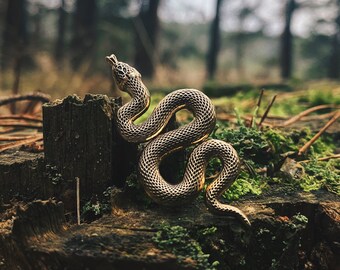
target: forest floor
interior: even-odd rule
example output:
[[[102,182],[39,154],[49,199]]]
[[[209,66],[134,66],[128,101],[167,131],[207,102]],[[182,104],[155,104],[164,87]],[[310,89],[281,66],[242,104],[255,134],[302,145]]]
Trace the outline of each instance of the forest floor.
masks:
[[[5,108],[0,115],[0,208],[0,269],[84,269],[99,269],[125,268],[166,269],[338,269],[340,248],[340,181],[339,177],[340,131],[339,121],[340,87],[332,85],[281,93],[273,90],[240,92],[231,97],[214,98],[218,118],[217,127],[211,137],[227,141],[235,147],[242,161],[241,172],[238,179],[222,198],[243,210],[250,217],[252,228],[245,228],[232,218],[214,216],[207,212],[201,195],[193,204],[186,207],[168,209],[155,205],[146,196],[138,183],[135,171],[128,177],[124,189],[113,188],[105,191],[104,197],[82,202],[81,225],[77,225],[75,212],[68,208],[69,202],[65,197],[54,200],[36,200],[35,194],[43,193],[49,188],[44,181],[51,176],[51,169],[44,164],[41,110],[37,102],[47,97],[42,96],[17,107],[17,114],[12,114]],[[207,184],[220,169],[220,160],[212,159],[207,171]],[[24,180],[15,189],[7,191],[15,195],[6,199],[6,181],[11,178]],[[184,124],[193,117],[186,112],[177,113],[178,124]],[[183,170],[183,164],[177,164],[175,179],[179,179]],[[153,94],[152,108],[165,94]],[[52,181],[58,181],[58,172],[54,172]]]

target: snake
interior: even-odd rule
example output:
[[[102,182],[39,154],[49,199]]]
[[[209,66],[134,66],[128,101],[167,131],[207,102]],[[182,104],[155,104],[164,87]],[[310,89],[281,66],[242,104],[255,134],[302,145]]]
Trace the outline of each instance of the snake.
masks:
[[[106,57],[107,62],[111,65],[113,78],[119,90],[126,92],[132,99],[118,109],[116,115],[118,131],[125,140],[129,142],[139,143],[146,142],[146,145],[141,154],[138,167],[140,181],[145,191],[152,200],[159,204],[171,207],[185,204],[194,200],[204,188],[205,178],[205,173],[209,160],[216,156],[221,162],[222,168],[212,183],[207,186],[205,196],[205,203],[209,211],[218,215],[232,216],[250,227],[250,221],[242,211],[236,207],[220,202],[220,197],[234,182],[239,174],[240,162],[236,150],[227,142],[220,140],[208,138],[216,125],[216,116],[215,109],[210,99],[201,91],[194,89],[179,89],[168,94],[160,101],[151,114],[143,123],[137,124],[133,122],[146,112],[149,107],[151,98],[148,90],[142,81],[141,75],[137,70],[126,63],[118,61],[116,55],[112,54]],[[182,181],[176,184],[171,184],[164,179],[160,172],[160,163],[166,156],[175,151],[190,146],[195,146],[188,160]],[[193,120],[177,129],[166,132],[162,132],[174,114],[181,109],[186,109],[193,114]]]

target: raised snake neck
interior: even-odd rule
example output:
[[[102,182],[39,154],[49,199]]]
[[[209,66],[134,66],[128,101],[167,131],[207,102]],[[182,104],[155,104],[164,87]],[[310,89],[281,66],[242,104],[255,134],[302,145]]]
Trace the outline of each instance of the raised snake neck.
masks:
[[[112,66],[113,76],[120,90],[128,92],[132,99],[118,110],[117,115],[118,129],[124,139],[130,142],[142,142],[149,141],[142,153],[139,163],[139,173],[142,184],[147,194],[157,203],[170,206],[183,204],[194,199],[204,187],[205,175],[205,170],[209,160],[213,157],[218,157],[222,163],[221,171],[214,181],[207,188],[205,201],[209,210],[215,214],[230,215],[236,217],[246,224],[251,225],[245,214],[237,208],[229,205],[220,203],[218,199],[222,194],[235,180],[239,171],[239,160],[236,152],[231,145],[223,141],[212,139],[206,140],[214,128],[216,120],[214,107],[208,97],[200,91],[193,89],[181,89],[168,94],[158,105],[146,121],[138,125],[133,122],[148,109],[150,102],[150,96],[149,92],[142,82],[139,72],[125,63],[119,62],[113,54],[105,58]],[[159,165],[163,157],[173,151],[194,144],[198,144],[190,155],[182,182],[175,184],[171,184],[165,181],[159,171]],[[193,113],[194,119],[188,124],[163,134],[159,134],[167,124],[173,114],[182,108],[186,108]]]

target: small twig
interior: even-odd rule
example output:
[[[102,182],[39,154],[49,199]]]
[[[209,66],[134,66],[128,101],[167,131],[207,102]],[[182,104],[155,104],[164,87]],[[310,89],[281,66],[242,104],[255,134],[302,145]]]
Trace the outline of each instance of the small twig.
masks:
[[[274,95],[271,101],[266,110],[261,118],[261,119],[258,126],[261,127],[262,124],[266,118],[273,104],[274,103],[277,96],[278,95]]]
[[[35,136],[1,136],[0,134],[0,141],[15,141],[26,140],[31,138],[35,138],[37,136],[33,135]]]
[[[340,107],[333,105],[328,104],[324,105],[319,105],[308,109],[289,119],[283,122],[285,123],[282,124],[278,126],[287,126],[292,124],[296,122],[305,116],[315,111],[328,108],[338,108]]]
[[[331,159],[338,159],[340,158],[340,154],[337,154],[329,156],[326,157],[318,158],[317,161],[327,161]],[[297,162],[299,163],[307,163],[313,161],[311,160],[303,160],[301,161]]]
[[[6,105],[11,103],[26,100],[39,101],[44,103],[50,101],[50,96],[46,94],[40,93],[32,93],[34,94],[19,95],[15,95],[3,98],[0,98],[0,106]]]
[[[38,117],[30,115],[22,114],[24,115],[15,114],[17,115],[6,115],[0,116],[0,120],[5,119],[12,119],[25,120],[37,122],[42,122],[42,118],[40,117]]]
[[[80,225],[80,178],[78,177],[76,177],[76,196],[77,212],[77,224]]]
[[[326,124],[323,128],[321,128],[319,132],[309,141],[302,147],[299,150],[298,155],[301,155],[315,142],[328,128],[329,127],[340,117],[340,111],[337,111],[337,112]]]
[[[43,139],[43,135],[41,134],[39,134],[31,138],[23,140],[0,145],[0,152],[4,152],[3,151],[27,144],[33,143],[35,142]]]
[[[252,116],[250,120],[250,122],[249,126],[252,127],[253,127],[254,122],[261,104],[262,99],[264,91],[262,88],[257,104],[255,108],[254,114]]]
[[[40,124],[35,124],[23,122],[12,122],[14,121],[8,122],[4,121],[0,121],[0,126],[9,127],[18,127],[23,128],[38,129],[42,128],[42,125]]]

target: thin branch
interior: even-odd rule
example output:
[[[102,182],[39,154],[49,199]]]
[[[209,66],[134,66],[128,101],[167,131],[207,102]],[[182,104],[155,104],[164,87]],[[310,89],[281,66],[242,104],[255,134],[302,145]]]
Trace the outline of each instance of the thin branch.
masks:
[[[262,117],[259,123],[259,126],[260,128],[262,124],[266,118],[271,108],[274,103],[277,96],[278,95],[274,95],[271,101]]]
[[[76,199],[77,215],[77,224],[80,225],[80,178],[78,177],[76,177]]]
[[[312,144],[330,127],[340,116],[340,109],[326,124],[315,136],[302,147],[299,150],[298,155],[302,155],[305,151],[307,151]]]
[[[296,122],[305,116],[315,111],[323,109],[331,108],[335,108],[339,109],[339,106],[332,105],[328,104],[324,105],[319,105],[308,109],[289,119],[282,124],[278,126],[287,126],[292,124]]]
[[[32,138],[34,138],[37,136],[33,135],[35,136],[30,135],[32,136],[1,136],[0,134],[0,141],[17,141],[24,140]]]
[[[17,114],[15,115],[6,115],[0,116],[0,120],[7,119],[12,119],[25,120],[37,122],[42,122],[42,118],[40,117],[38,117],[26,114],[21,115]]]
[[[32,93],[34,94],[18,95],[13,95],[8,97],[2,98],[0,98],[0,106],[2,106],[15,102],[27,100],[38,101],[45,103],[50,101],[50,96],[46,94],[40,93]]]
[[[253,127],[254,122],[261,104],[262,99],[264,91],[262,88],[257,104],[255,108],[254,114],[252,116],[250,120],[250,122],[249,126],[252,127]]]
[[[24,122],[18,122],[10,121],[12,122],[4,121],[0,121],[0,126],[8,127],[27,128],[34,129],[38,129],[42,128],[42,124],[35,124]]]
[[[333,155],[320,158],[317,159],[317,161],[327,161],[331,159],[338,159],[340,158],[340,154],[337,154]],[[303,160],[301,161],[297,162],[299,163],[307,163],[313,161],[311,160]]]
[[[0,152],[2,152],[6,150],[18,147],[23,145],[30,144],[43,139],[43,135],[41,134],[39,134],[34,137],[29,139],[19,141],[5,144],[1,144],[0,147]]]

